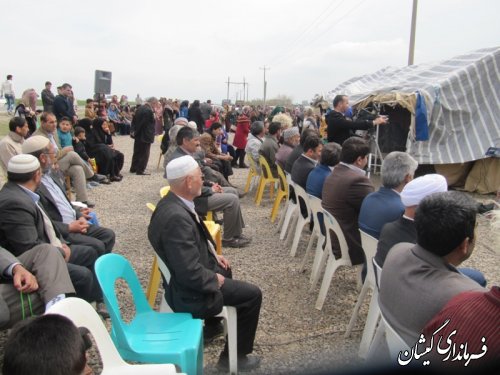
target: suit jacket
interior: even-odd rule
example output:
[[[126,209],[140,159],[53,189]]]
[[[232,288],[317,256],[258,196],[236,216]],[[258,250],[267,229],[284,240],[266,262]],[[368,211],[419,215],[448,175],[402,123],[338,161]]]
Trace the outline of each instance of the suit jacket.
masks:
[[[17,256],[39,244],[51,243],[45,231],[43,217],[31,198],[21,187],[14,183],[9,181],[3,187],[0,191],[0,246],[4,247],[10,251],[13,255]],[[63,243],[65,243],[60,234],[56,226],[54,226],[54,230]]]
[[[322,199],[322,193],[324,182],[327,176],[329,176],[332,172],[329,166],[321,164],[318,164],[309,174],[307,178],[306,188],[306,192],[319,198]]]
[[[361,244],[361,240],[358,227],[358,217],[363,199],[370,193],[373,192],[374,188],[370,180],[365,176],[343,164],[338,164],[330,175],[325,180],[322,193],[322,206],[335,217],[343,231],[349,250],[349,254],[353,265],[362,264],[364,261],[364,253]]]
[[[57,130],[52,134],[57,145],[58,146],[57,157],[58,161],[60,159],[67,154],[70,150],[67,149],[65,150],[62,149]],[[39,135],[50,139],[49,134],[49,133],[45,131],[42,127],[40,127],[32,134],[35,136]]]
[[[399,243],[404,242],[415,244],[417,239],[417,232],[413,221],[402,216],[395,221],[388,223],[384,225],[380,234],[375,259],[380,267],[383,267],[386,258],[392,247]]]
[[[401,243],[392,248],[385,262],[381,278],[379,297],[379,305],[382,313],[389,323],[401,336],[408,345],[412,346],[417,342],[420,333],[428,322],[443,308],[450,299],[462,292],[469,291],[487,291],[476,282],[458,272],[455,267],[445,262],[443,258],[437,256],[417,245],[408,243]]]
[[[285,165],[285,172],[290,173],[291,173],[292,169],[294,163],[303,152],[303,148],[300,144],[292,150],[287,159]]]
[[[0,282],[3,282],[3,273],[12,263],[18,262],[17,258],[13,256],[10,252],[0,246]],[[2,327],[8,323],[10,319],[10,312],[9,308],[7,304],[0,294],[0,327]]]
[[[310,172],[316,167],[316,163],[306,157],[302,154],[295,162],[292,167],[291,175],[292,181],[296,183],[300,186],[306,191],[307,179]]]
[[[153,111],[148,105],[141,105],[137,110],[132,120],[131,127],[131,135],[134,135],[135,140],[145,143],[153,143],[154,139],[155,119]]]
[[[74,108],[72,103],[70,102],[69,98],[62,95],[57,95],[54,100],[53,105],[53,112],[57,119],[59,120],[63,117],[67,117],[72,121],[73,121],[73,117],[75,114]]]
[[[373,128],[373,122],[368,120],[351,121],[347,119],[342,113],[332,110],[326,118],[327,124],[327,136],[328,142],[335,142],[342,145],[345,140],[354,135],[355,135],[354,130],[367,130]]]
[[[365,232],[378,239],[383,226],[387,223],[397,220],[404,212],[404,206],[398,193],[391,189],[386,188],[382,186],[378,191],[370,194],[364,199],[360,210],[359,219],[359,228]]]
[[[208,197],[213,194],[211,187],[207,186],[202,186],[202,194],[194,199],[195,207],[198,214],[205,216],[208,210]],[[177,158],[188,155],[181,147],[177,147],[174,152],[171,156],[169,162]],[[200,159],[195,156],[191,155],[198,163],[203,172],[203,168],[210,168],[203,165]]]
[[[152,216],[148,231],[148,237],[156,253],[165,263],[171,275],[169,283],[164,280],[166,300],[175,312],[191,312],[195,318],[201,318],[214,315],[220,312],[223,306],[223,299],[222,294],[218,287],[218,283],[216,274],[218,266],[216,258],[209,250],[207,241],[214,242],[202,221],[197,221],[195,216],[183,202],[172,192],[161,199]]]
[[[268,134],[265,136],[261,146],[260,145],[259,153],[265,158],[269,165],[273,177],[278,177],[277,167],[276,162],[276,154],[279,150],[279,146],[278,142],[275,137]]]

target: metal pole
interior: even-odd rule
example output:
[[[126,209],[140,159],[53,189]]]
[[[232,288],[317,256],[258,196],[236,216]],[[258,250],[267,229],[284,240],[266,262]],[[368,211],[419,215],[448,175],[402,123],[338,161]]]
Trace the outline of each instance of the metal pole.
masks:
[[[230,82],[230,78],[228,75],[227,88],[227,101],[229,104],[229,98]]]
[[[418,0],[413,0],[412,18],[411,25],[410,43],[409,45],[408,66],[413,65],[414,63],[414,52],[415,44],[416,24],[417,12]]]

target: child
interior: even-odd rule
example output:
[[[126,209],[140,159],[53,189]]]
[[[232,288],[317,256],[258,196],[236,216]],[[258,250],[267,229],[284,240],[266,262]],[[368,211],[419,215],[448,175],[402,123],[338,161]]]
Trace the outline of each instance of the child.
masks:
[[[63,117],[59,123],[59,125],[57,131],[61,148],[64,148],[70,146],[70,148],[73,144],[73,138],[71,133],[72,127],[71,121],[68,117]]]

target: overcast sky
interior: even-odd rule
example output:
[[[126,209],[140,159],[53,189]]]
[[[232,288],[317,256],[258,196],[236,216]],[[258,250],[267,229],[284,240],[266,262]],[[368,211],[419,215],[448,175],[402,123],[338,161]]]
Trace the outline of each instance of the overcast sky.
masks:
[[[388,65],[401,67],[407,64],[412,0],[261,0],[245,1],[233,0],[211,1],[187,0],[182,1],[122,0],[50,1],[25,0],[2,2],[1,9],[0,34],[3,40],[0,58],[0,76],[3,81],[6,74],[13,74],[17,98],[25,88],[34,87],[39,93],[47,79],[58,85],[66,81],[72,84],[77,98],[84,99],[93,95],[94,71],[98,69],[112,72],[112,94],[125,94],[132,98],[139,92],[143,98],[151,95],[181,98],[220,101],[226,97],[226,79],[239,82],[245,78],[249,84],[250,99],[263,97],[263,71],[258,68],[267,65],[268,98],[281,94],[289,95],[297,102],[310,99],[317,93],[324,93],[351,77],[373,72]],[[418,8],[415,63],[441,60],[476,49],[500,45],[500,0],[420,0]],[[241,97],[242,86],[231,86],[230,97],[234,102],[237,92]]]

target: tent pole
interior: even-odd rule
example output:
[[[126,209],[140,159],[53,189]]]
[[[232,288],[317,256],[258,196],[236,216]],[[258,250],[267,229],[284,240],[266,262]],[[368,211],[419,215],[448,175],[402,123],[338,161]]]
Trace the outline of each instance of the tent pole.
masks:
[[[413,0],[412,18],[411,25],[410,43],[409,47],[408,66],[409,66],[414,64],[414,54],[415,42],[416,26],[417,8],[418,4],[418,0]]]

